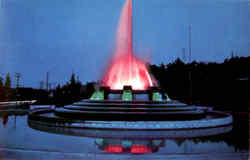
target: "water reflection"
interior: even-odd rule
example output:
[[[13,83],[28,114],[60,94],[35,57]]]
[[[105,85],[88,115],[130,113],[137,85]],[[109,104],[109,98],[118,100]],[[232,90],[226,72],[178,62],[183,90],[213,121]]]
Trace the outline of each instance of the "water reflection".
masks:
[[[165,140],[163,139],[157,139],[141,140],[129,139],[125,140],[119,139],[106,138],[106,139],[101,138],[97,138],[96,140],[95,138],[95,143],[98,147],[101,150],[105,152],[116,153],[128,153],[141,154],[158,152],[159,148],[165,146]]]
[[[5,128],[9,120],[10,115],[11,116],[13,116],[15,120],[15,123],[14,123],[16,126],[16,117],[19,116],[23,116],[27,114],[29,112],[25,111],[20,111],[22,112],[18,111],[13,111],[3,110],[5,111],[0,111],[0,119],[2,119],[2,123]]]
[[[3,117],[3,123],[4,127],[5,127],[8,121],[8,117],[10,116],[6,115],[4,116]]]
[[[165,153],[169,151],[173,153],[185,153],[192,152],[197,149],[191,151],[190,148],[197,148],[193,146],[199,143],[203,144],[202,140],[206,139],[208,142],[210,138],[219,134],[226,134],[232,130],[232,126],[226,126],[218,128],[197,129],[189,130],[143,130],[145,131],[137,130],[111,130],[89,129],[53,127],[48,126],[35,123],[29,122],[29,126],[34,129],[39,130],[44,132],[82,137],[87,137],[91,138],[91,143],[95,144],[98,150],[105,153],[126,154],[124,153],[141,154],[145,154],[161,152],[162,149]],[[216,142],[223,142],[223,140],[218,139],[220,141]],[[223,143],[219,145],[225,145]]]
[[[236,122],[232,130],[232,126],[227,126],[219,128],[188,130],[183,130],[147,131],[109,130],[87,129],[81,129],[57,128],[31,123],[27,123],[27,116],[9,116],[1,116],[0,121],[0,147],[15,148],[19,148],[31,150],[54,151],[62,152],[85,153],[92,153],[99,154],[103,153],[108,154],[186,154],[197,154],[224,153],[247,152],[248,148],[248,132],[243,128],[248,129],[248,124],[243,123],[245,121],[239,121],[235,118]],[[241,124],[240,126],[236,124]]]

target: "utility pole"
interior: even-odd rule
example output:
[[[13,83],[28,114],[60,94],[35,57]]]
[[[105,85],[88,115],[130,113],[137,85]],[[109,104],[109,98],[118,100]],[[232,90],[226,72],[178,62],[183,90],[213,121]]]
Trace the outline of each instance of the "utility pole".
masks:
[[[19,95],[18,90],[20,86],[20,79],[22,75],[20,75],[22,74],[17,72],[15,73],[16,83],[16,100],[20,99],[19,98]]]
[[[183,49],[182,47],[182,57],[184,64],[186,61],[186,53],[184,52],[186,52],[184,47]]]
[[[20,74],[22,73],[17,73],[16,71],[15,75],[16,79],[16,88],[19,88],[20,86],[20,79],[22,75]]]
[[[192,69],[191,62],[192,48],[191,50],[192,46],[191,47],[192,43],[191,42],[192,38],[191,40],[192,30],[191,25],[189,25],[189,64],[190,62],[189,66],[190,64],[189,77],[189,84],[190,82],[189,87],[190,87],[189,92],[189,100],[190,102],[188,103],[192,104]]]
[[[46,75],[46,88],[48,92],[49,89],[49,72],[47,72]]]
[[[192,49],[192,28],[190,24],[189,26],[189,62],[191,63]]]

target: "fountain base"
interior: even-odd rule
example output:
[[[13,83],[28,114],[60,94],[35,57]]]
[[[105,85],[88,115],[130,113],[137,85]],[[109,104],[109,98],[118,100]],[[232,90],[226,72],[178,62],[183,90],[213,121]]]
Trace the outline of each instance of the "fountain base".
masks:
[[[139,90],[141,91],[132,90],[130,86],[125,86],[123,90],[111,90],[107,87],[103,87],[94,93],[90,99],[84,100],[61,108],[57,108],[50,110],[39,110],[30,113],[28,117],[29,121],[41,123],[51,126],[62,127],[96,128],[109,129],[115,128],[124,129],[182,129],[203,128],[218,127],[232,124],[232,116],[226,113],[214,111],[208,107],[190,106],[168,98],[167,94],[154,87],[147,90]]]

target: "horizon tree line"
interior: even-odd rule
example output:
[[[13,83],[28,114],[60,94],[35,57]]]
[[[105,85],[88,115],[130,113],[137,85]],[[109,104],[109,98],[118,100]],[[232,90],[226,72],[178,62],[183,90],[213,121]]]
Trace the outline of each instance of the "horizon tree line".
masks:
[[[218,107],[218,109],[229,110],[241,110],[248,111],[248,107],[250,107],[250,69],[250,57],[244,57],[232,56],[231,58],[225,59],[223,63],[210,62],[208,63],[198,62],[194,61],[190,63],[185,63],[178,57],[174,62],[166,64],[154,65],[154,64],[149,66],[151,72],[158,82],[160,87],[167,92],[170,98],[179,100],[185,103],[197,105]]]
[[[6,101],[10,100],[10,96],[11,84],[11,80],[10,73],[8,72],[5,77],[5,79],[3,79],[0,75],[0,101]]]

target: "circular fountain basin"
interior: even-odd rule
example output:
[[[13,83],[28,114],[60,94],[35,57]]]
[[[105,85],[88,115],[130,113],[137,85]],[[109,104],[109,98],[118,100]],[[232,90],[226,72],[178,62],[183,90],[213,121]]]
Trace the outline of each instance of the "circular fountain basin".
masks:
[[[229,132],[232,130],[232,125],[228,125],[219,127],[207,128],[186,129],[170,130],[131,130],[117,129],[113,130],[101,129],[83,129],[76,127],[69,128],[67,127],[55,127],[41,124],[34,121],[28,121],[28,125],[32,128],[38,130],[47,132],[52,133],[68,135],[77,136],[89,137],[98,138],[108,138],[113,137],[111,138],[128,139],[152,139],[150,138],[156,139],[169,138],[167,139],[178,138],[190,138],[208,136],[216,135]]]
[[[32,124],[37,124],[54,127],[73,128],[84,129],[84,128],[107,129],[115,129],[138,130],[167,130],[190,129],[209,128],[220,127],[230,125],[232,124],[233,120],[231,115],[226,113],[221,112],[211,111],[206,112],[205,117],[201,119],[191,120],[176,120],[146,121],[105,121],[87,120],[67,118],[54,114],[55,110],[51,109],[49,110],[39,110],[31,112],[28,117],[28,121],[34,123]]]

